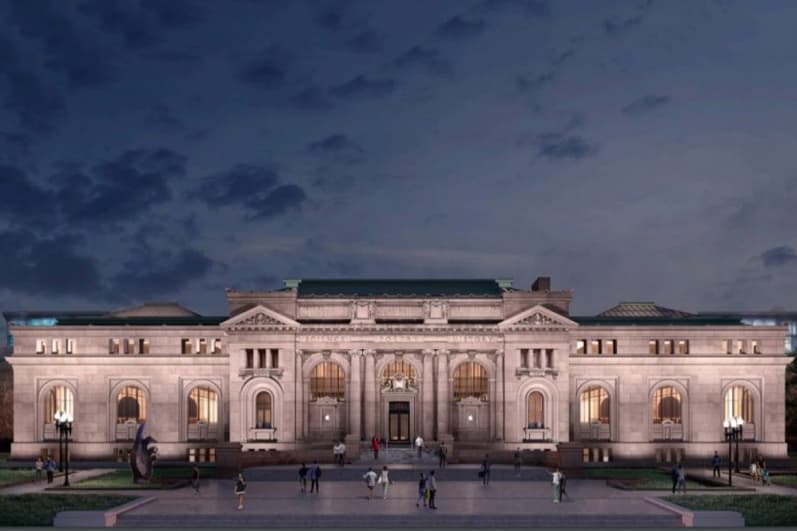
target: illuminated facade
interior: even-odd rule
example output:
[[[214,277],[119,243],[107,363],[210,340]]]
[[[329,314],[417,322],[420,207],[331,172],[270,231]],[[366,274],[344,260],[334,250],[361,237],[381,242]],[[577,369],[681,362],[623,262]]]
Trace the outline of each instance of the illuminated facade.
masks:
[[[145,420],[147,433],[157,439],[161,457],[212,459],[218,447],[239,444],[243,450],[290,450],[330,445],[333,440],[345,439],[350,447],[375,435],[404,444],[416,438],[484,448],[556,450],[561,443],[582,445],[585,459],[708,457],[725,446],[721,420],[730,416],[744,418],[745,449],[772,457],[786,456],[784,391],[786,326],[745,326],[738,316],[688,314],[646,303],[622,303],[594,317],[570,317],[571,291],[551,291],[549,279],[540,277],[529,290],[512,288],[507,280],[291,280],[281,290],[256,292],[227,291],[229,316],[202,317],[176,304],[152,304],[112,313],[5,314],[15,347],[8,359],[14,370],[14,458],[31,457],[58,446],[52,415],[63,410],[75,416],[72,451],[75,457],[108,458],[128,448],[139,423]]]

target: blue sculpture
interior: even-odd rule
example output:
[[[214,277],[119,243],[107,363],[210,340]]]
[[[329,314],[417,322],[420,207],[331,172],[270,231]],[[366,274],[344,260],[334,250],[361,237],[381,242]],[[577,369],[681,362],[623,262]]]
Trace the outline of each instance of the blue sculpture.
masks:
[[[136,435],[130,458],[130,462],[133,474],[134,483],[138,483],[142,480],[148,483],[152,478],[154,470],[154,464],[157,457],[157,448],[150,445],[158,441],[149,436],[143,437],[145,422],[142,422],[137,429]]]

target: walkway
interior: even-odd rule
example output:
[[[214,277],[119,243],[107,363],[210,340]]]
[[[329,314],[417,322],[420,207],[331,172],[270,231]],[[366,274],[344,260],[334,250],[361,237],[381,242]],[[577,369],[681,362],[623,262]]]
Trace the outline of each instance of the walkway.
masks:
[[[14,495],[36,493],[46,492],[47,488],[58,488],[63,486],[64,478],[64,473],[56,473],[53,483],[48,484],[45,477],[44,481],[36,482],[29,482],[0,488],[0,495]],[[107,474],[111,471],[107,469],[92,469],[70,472],[70,483],[74,484],[80,481]],[[65,489],[57,492],[83,492],[81,491],[71,491]],[[30,475],[34,475],[33,470]]]

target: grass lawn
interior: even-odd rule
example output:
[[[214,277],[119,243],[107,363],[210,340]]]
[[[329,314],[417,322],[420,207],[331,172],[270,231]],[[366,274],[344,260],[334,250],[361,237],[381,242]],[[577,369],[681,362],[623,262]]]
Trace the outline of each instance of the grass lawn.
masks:
[[[670,473],[659,469],[649,469],[595,468],[585,470],[587,478],[592,479],[608,479],[621,483],[628,488],[641,490],[654,489],[672,489],[672,482]],[[706,488],[706,485],[687,479],[686,486],[687,490],[698,488]]]
[[[137,484],[133,482],[132,471],[128,468],[111,471],[107,474],[98,477],[92,478],[73,484],[71,489],[157,489],[170,488],[177,484],[191,478],[192,469],[187,467],[165,468],[157,468],[156,466],[152,483],[141,483]],[[206,476],[206,471],[201,471],[202,476]]]
[[[110,508],[126,503],[136,498],[128,496],[86,495],[80,494],[73,495],[51,494],[26,494],[13,496],[0,496],[0,526],[52,526],[56,513],[65,510],[102,510]]]
[[[794,526],[797,521],[797,496],[761,495],[701,495],[699,496],[671,496],[664,499],[668,501],[695,510],[725,510],[738,511],[744,515],[746,526]]]
[[[797,475],[787,474],[781,475],[771,475],[770,478],[773,484],[793,487],[797,487]]]
[[[29,481],[33,481],[35,477],[35,471],[32,469],[0,469],[0,486],[5,486],[27,480]]]

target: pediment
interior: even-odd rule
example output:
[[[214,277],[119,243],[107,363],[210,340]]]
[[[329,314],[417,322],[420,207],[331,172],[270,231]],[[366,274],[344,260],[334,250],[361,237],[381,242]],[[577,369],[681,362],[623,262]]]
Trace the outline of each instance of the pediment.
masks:
[[[258,305],[221,323],[221,328],[233,331],[243,331],[266,330],[294,328],[298,328],[300,323],[280,313],[261,305]]]
[[[503,329],[514,328],[530,329],[549,330],[560,330],[573,328],[579,326],[577,323],[541,305],[538,305],[522,311],[506,319],[498,324],[498,327]]]

